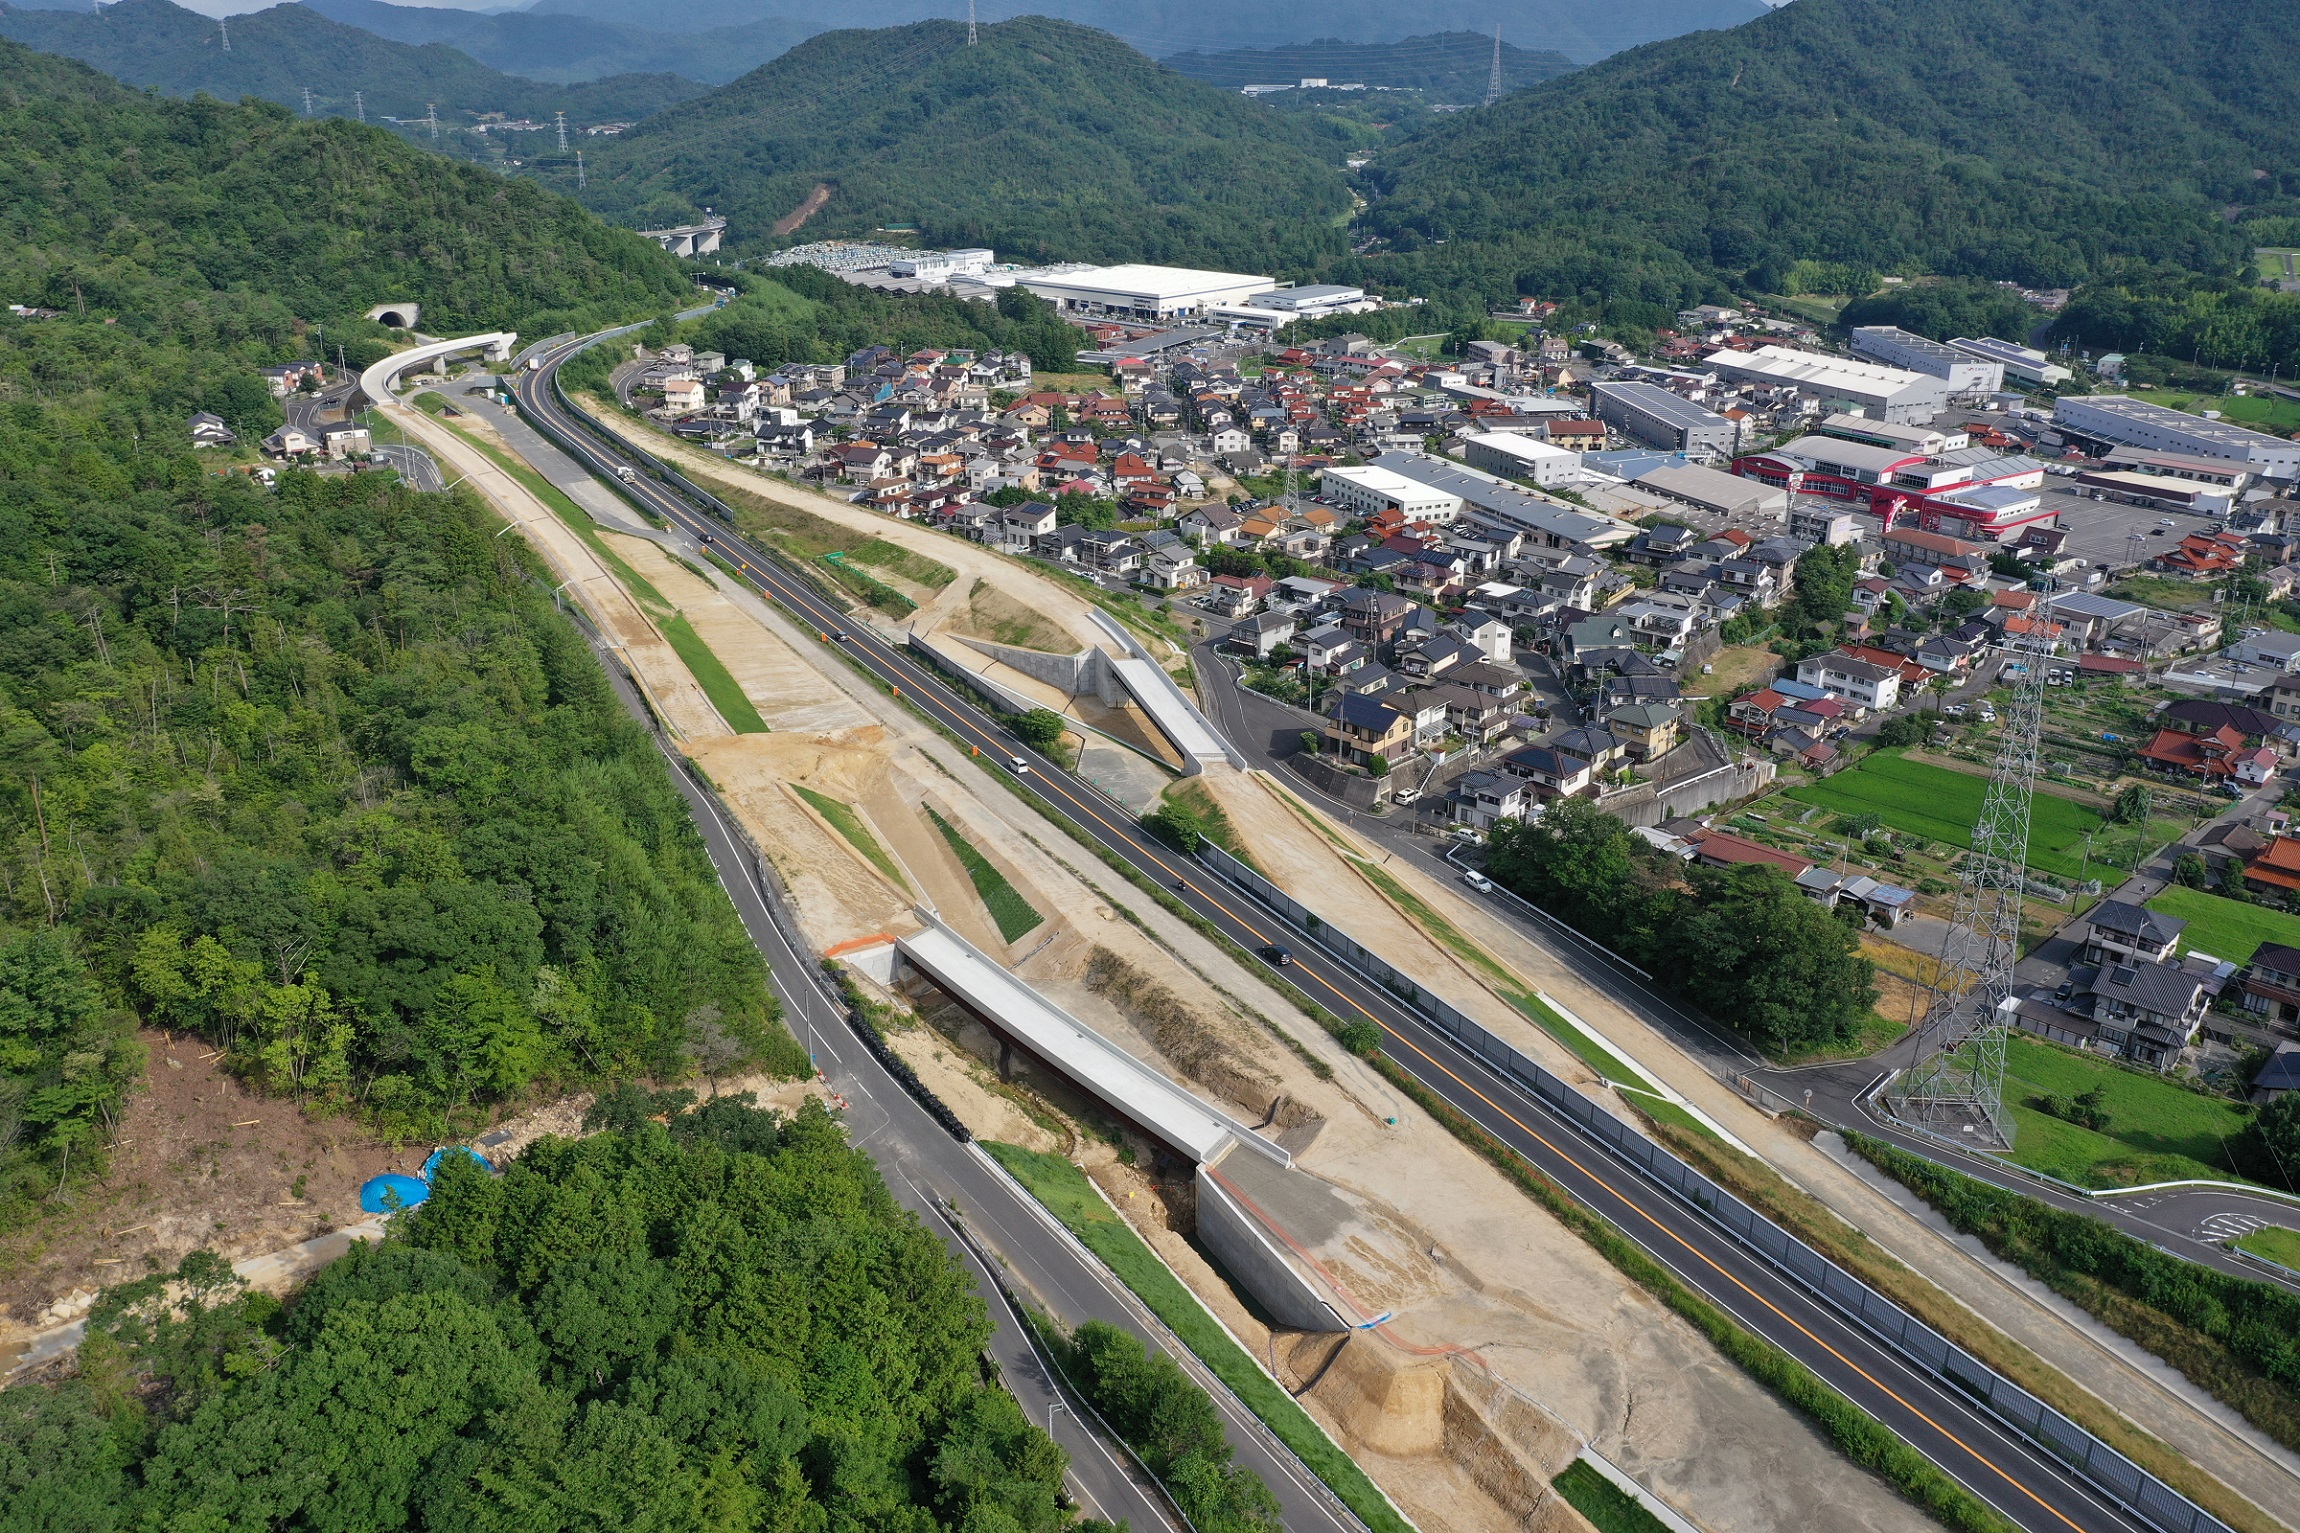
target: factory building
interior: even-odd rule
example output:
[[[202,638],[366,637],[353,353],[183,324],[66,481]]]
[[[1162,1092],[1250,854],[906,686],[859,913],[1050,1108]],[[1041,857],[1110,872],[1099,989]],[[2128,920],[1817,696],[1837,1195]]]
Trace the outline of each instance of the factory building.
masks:
[[[1460,496],[1423,484],[1382,466],[1328,467],[1321,471],[1320,494],[1326,501],[1356,517],[1371,517],[1394,508],[1407,522],[1436,525],[1450,524],[1458,517],[1463,504]]]
[[[1789,389],[1818,400],[1823,410],[1861,413],[1888,422],[1924,425],[1946,406],[1951,390],[1946,379],[1872,363],[1769,345],[1749,351],[1720,350],[1707,358],[1704,364],[1731,381]]]
[[[2070,369],[2052,363],[2045,352],[1992,337],[1976,338],[1952,338],[1947,345],[1979,360],[1998,362],[2006,376],[2038,387],[2049,387],[2068,380],[2072,375]]]
[[[1646,444],[1701,459],[1731,454],[1737,445],[1737,429],[1732,421],[1654,384],[1639,382],[1610,382],[1591,385],[1593,412],[1610,426]]]
[[[2244,463],[2264,477],[2291,479],[2300,475],[2300,444],[2227,422],[2203,418],[2125,395],[2064,397],[2055,402],[2054,424],[2061,432],[2105,446],[2120,445],[2196,458],[2221,459]]]
[[[1219,307],[1237,307],[1278,288],[1271,277],[1144,265],[1122,265],[1063,272],[1022,273],[1016,282],[1068,315],[1162,325]]]
[[[2002,362],[1989,360],[1892,326],[1855,327],[1850,334],[1850,348],[1857,356],[1889,366],[1944,379],[1952,394],[1993,394],[2003,389],[2004,369]]]
[[[1510,432],[1494,432],[1467,438],[1464,444],[1464,459],[1471,467],[1510,478],[1527,480],[1547,488],[1577,476],[1582,455],[1536,438]]]

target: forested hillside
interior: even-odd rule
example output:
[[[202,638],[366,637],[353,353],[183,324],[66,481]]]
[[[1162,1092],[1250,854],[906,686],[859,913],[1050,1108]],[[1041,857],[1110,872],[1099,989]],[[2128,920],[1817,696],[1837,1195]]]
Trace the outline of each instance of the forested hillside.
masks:
[[[980,1367],[989,1324],[957,1261],[901,1209],[818,1103],[786,1121],[730,1098],[653,1123],[645,1099],[616,1098],[604,1114],[613,1132],[534,1145],[497,1181],[463,1161],[444,1171],[434,1197],[380,1248],[356,1248],[286,1304],[240,1290],[221,1260],[200,1252],[183,1265],[184,1298],[171,1303],[164,1274],[108,1291],[96,1304],[78,1379],[0,1391],[0,1498],[11,1526],[104,1533],[123,1528],[318,1528],[449,1533],[618,1529],[630,1533],[776,1533],[846,1529],[909,1533],[1056,1533],[1075,1524],[1060,1503],[1066,1456]]]
[[[667,73],[708,84],[726,83],[827,27],[825,21],[778,17],[702,31],[644,29],[572,15],[545,15],[523,10],[480,12],[445,6],[398,5],[382,0],[305,0],[311,10],[379,36],[410,44],[444,43],[493,68],[532,81],[585,81],[625,73]],[[659,27],[669,17],[650,18]]]
[[[564,110],[573,122],[631,121],[701,92],[702,84],[670,75],[624,75],[590,84],[548,86],[496,72],[449,46],[408,46],[341,23],[304,4],[286,4],[229,18],[231,49],[225,52],[220,22],[165,0],[119,0],[95,15],[0,6],[0,34],[37,49],[79,59],[124,82],[183,96],[201,90],[226,101],[254,95],[302,110],[307,88],[315,115],[355,116],[354,89],[362,91],[368,121],[422,119],[434,104],[445,127],[454,128],[488,112],[548,119]]]
[[[1467,32],[1448,32],[1378,44],[1352,43],[1330,38],[1280,48],[1178,53],[1162,59],[1169,68],[1216,86],[1237,87],[1255,84],[1294,84],[1302,78],[1326,78],[1333,82],[1422,91],[1438,102],[1481,103],[1489,87],[1494,38]],[[1514,91],[1569,72],[1575,65],[1564,54],[1551,50],[1529,51],[1504,41],[1501,48],[1503,90]]]
[[[1388,242],[1363,271],[1420,292],[1597,294],[1651,316],[1728,288],[1781,291],[1808,261],[1846,272],[1942,272],[2049,285],[2077,283],[2123,262],[2162,262],[2200,271],[2235,270],[2249,239],[2223,215],[2287,209],[2300,194],[2300,124],[2284,107],[2300,46],[2281,0],[2128,0],[2104,7],[2071,0],[1800,0],[1744,26],[1641,47],[1435,128],[1376,161],[1377,199],[1364,225]]]
[[[0,321],[0,1192],[0,1227],[94,1163],[141,1059],[129,1033],[137,1019],[205,1036],[250,1078],[289,1097],[373,1114],[405,1133],[433,1133],[450,1114],[548,1082],[680,1070],[696,1036],[795,1067],[763,977],[656,753],[623,712],[522,550],[469,495],[416,497],[381,477],[285,476],[275,494],[191,454],[186,416],[208,408],[251,437],[282,419],[255,368],[310,353],[313,320],[362,349],[359,310],[385,296],[423,300],[443,330],[499,324],[538,332],[666,308],[686,287],[661,252],[539,189],[431,156],[348,122],[298,122],[277,108],[153,99],[71,63],[0,42],[0,291],[63,313]]]
[[[799,237],[865,235],[888,224],[915,226],[927,244],[988,245],[1016,258],[1161,262],[1256,271],[1298,266],[1340,253],[1349,196],[1339,168],[1342,147],[1313,122],[1279,115],[1158,66],[1100,34],[1066,23],[1027,18],[981,28],[979,46],[967,47],[965,25],[934,21],[884,32],[832,32],[812,39],[749,75],[602,146],[590,161],[586,203],[625,224],[685,218],[708,206],[731,219],[734,249],[773,244],[769,229],[823,183],[833,192]],[[575,191],[572,166],[550,172],[565,191]]]

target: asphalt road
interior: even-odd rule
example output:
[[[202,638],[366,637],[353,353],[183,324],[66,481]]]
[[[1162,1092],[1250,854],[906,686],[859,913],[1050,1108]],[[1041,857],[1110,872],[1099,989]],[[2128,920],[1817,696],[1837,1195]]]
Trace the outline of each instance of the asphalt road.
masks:
[[[990,1302],[995,1331],[991,1349],[1011,1390],[1071,1456],[1072,1493],[1092,1515],[1127,1523],[1139,1533],[1180,1526],[1121,1449],[1085,1420],[1084,1407],[1055,1381],[1010,1311],[977,1246],[993,1254],[1007,1286],[1044,1305],[1067,1325],[1097,1318],[1126,1329],[1171,1355],[1215,1399],[1239,1462],[1257,1472],[1279,1498],[1286,1527],[1299,1533],[1362,1533],[1362,1525],[1154,1316],[980,1150],[956,1143],[902,1088],[848,1029],[837,1001],[823,989],[817,960],[794,931],[781,890],[668,749],[665,754],[740,916],[769,962],[790,1026],[808,1048],[829,1085],[850,1101],[847,1120],[854,1142],[877,1162],[896,1196],[947,1238]],[[707,529],[663,488],[649,481],[639,486],[640,497],[691,535]],[[645,722],[646,710],[611,657],[602,656],[628,707]],[[548,387],[548,374],[521,376],[520,395],[531,408]],[[834,630],[838,617],[825,610],[802,615]]]
[[[1533,1098],[1469,1059],[1380,990],[1320,953],[1272,916],[1138,829],[1132,816],[1029,750],[899,652],[859,627],[832,641],[850,619],[643,469],[633,490],[655,513],[699,537],[707,533],[720,556],[754,583],[963,743],[1000,759],[1019,754],[1029,759],[1028,786],[1140,876],[1160,883],[1229,938],[1252,951],[1284,939],[1297,955],[1284,977],[1341,1018],[1370,1020],[1384,1032],[1386,1052],[1417,1079],[1500,1138],[1744,1326],[1787,1350],[2018,1526],[2041,1533],[2091,1533],[2148,1527],[1949,1388],[1912,1365],[1715,1229],[1698,1211],[1636,1175]],[[622,456],[585,435],[550,392],[553,370],[566,353],[554,352],[519,382],[519,398],[530,417],[549,424],[588,464],[610,473]]]
[[[375,448],[375,453],[398,472],[409,488],[424,492],[438,492],[444,488],[444,480],[434,460],[423,449],[407,445],[385,444]]]

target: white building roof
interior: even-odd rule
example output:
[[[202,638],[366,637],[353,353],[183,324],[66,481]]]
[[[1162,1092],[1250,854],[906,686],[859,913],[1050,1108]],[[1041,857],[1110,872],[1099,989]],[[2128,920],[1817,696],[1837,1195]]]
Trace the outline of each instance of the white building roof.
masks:
[[[1052,275],[1031,275],[1024,282],[1035,291],[1049,289],[1068,292],[1118,294],[1145,302],[1171,302],[1195,298],[1231,298],[1273,290],[1277,283],[1271,277],[1160,266],[1125,264]]]

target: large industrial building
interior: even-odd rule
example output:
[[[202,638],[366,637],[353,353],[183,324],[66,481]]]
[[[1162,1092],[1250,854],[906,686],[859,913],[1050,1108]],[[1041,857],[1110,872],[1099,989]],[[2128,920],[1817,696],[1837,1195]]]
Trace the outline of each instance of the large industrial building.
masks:
[[[2289,479],[2300,476],[2300,444],[2227,422],[2210,420],[2125,395],[2062,397],[2055,404],[2054,425],[2062,431],[2103,445],[2124,445],[2192,457],[2231,460],[2248,464],[2262,476]]]
[[[1857,355],[1885,365],[1944,379],[1953,394],[1997,393],[2003,388],[2004,368],[2002,362],[1984,359],[1959,349],[1892,326],[1855,327],[1850,334],[1850,349]]]
[[[1545,488],[1578,476],[1582,455],[1542,440],[1512,432],[1493,432],[1467,438],[1464,444],[1464,458],[1473,468],[1515,479],[1529,480]]]
[[[1121,265],[1055,273],[1022,273],[1016,282],[1071,316],[1160,324],[1194,316],[1214,308],[1242,306],[1251,298],[1277,290],[1277,282],[1271,277],[1144,265]]]
[[[1336,466],[1322,469],[1320,493],[1328,502],[1356,517],[1370,517],[1387,510],[1397,510],[1408,522],[1437,525],[1453,523],[1463,507],[1460,496],[1422,483],[1382,466]]]
[[[1735,423],[1654,384],[1641,382],[1610,382],[1591,385],[1592,408],[1600,420],[1645,444],[1701,458],[1732,454],[1738,444]]]
[[[1658,468],[1635,479],[1634,486],[1695,509],[1735,520],[1783,518],[1790,502],[1787,492],[1752,479],[1697,465]]]
[[[1493,475],[1421,452],[1391,451],[1376,457],[1374,467],[1413,481],[1430,490],[1458,498],[1464,521],[1491,529],[1522,534],[1528,546],[1592,553],[1631,542],[1639,531],[1635,525],[1618,518],[1568,505]]]
[[[1871,363],[1770,345],[1746,352],[1724,349],[1710,355],[1704,363],[1722,377],[1738,382],[1792,389],[1818,400],[1825,411],[1857,411],[1891,423],[1924,424],[1946,406],[1951,390],[1946,379]]]
[[[1947,344],[1954,349],[1981,360],[1999,363],[2005,376],[2041,387],[2048,387],[2067,380],[2073,375],[2069,369],[2052,363],[2045,352],[1992,337],[1976,338],[1952,338]]]
[[[1793,495],[1826,496],[1880,517],[1886,528],[1906,525],[1978,541],[1993,541],[2033,524],[2052,522],[2054,513],[2042,505],[2045,466],[2035,459],[1967,446],[1929,454],[1832,436],[1807,435],[1765,452],[1745,455],[1734,462],[1735,472]]]

